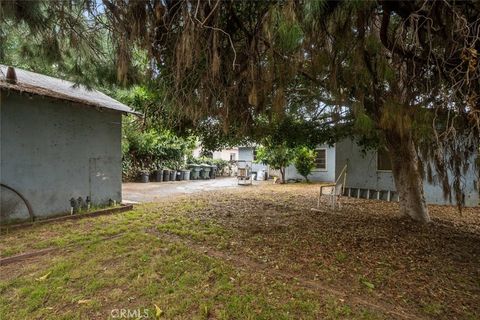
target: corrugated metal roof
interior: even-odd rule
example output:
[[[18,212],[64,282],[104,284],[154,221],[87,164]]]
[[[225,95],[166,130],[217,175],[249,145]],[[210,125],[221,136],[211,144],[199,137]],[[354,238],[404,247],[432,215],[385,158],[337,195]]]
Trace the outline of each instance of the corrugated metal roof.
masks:
[[[121,103],[101,92],[96,90],[88,90],[84,85],[77,85],[72,82],[44,75],[17,68],[15,70],[17,80],[16,83],[10,83],[6,81],[7,66],[0,64],[0,88],[5,88],[23,92],[27,92],[40,95],[79,103],[90,106],[115,110],[120,112],[135,113],[131,108]]]

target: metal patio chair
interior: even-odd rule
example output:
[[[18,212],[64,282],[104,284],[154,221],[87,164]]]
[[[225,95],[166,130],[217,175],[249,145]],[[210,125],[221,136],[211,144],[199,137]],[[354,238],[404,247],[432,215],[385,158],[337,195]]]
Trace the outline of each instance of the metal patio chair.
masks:
[[[341,197],[343,196],[347,175],[347,165],[345,165],[338,177],[335,183],[329,184],[325,184],[320,186],[319,193],[317,201],[317,208],[313,208],[310,210],[324,212],[324,210],[320,206],[323,198],[326,198],[326,203],[330,205],[331,209],[333,210],[341,208]],[[339,182],[342,177],[343,175],[343,182]]]

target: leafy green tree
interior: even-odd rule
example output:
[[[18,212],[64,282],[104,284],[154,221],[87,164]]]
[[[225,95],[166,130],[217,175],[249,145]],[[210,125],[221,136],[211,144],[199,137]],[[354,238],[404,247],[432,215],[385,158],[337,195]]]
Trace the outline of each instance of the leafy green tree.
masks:
[[[281,182],[286,184],[285,175],[286,168],[290,165],[294,159],[295,155],[295,150],[289,147],[285,144],[275,144],[269,143],[264,146],[259,147],[257,150],[257,162],[267,165],[276,170],[279,170],[281,175]]]
[[[304,177],[307,182],[309,182],[308,176],[312,171],[315,167],[315,151],[309,148],[304,146],[297,149],[295,155],[294,164],[298,172]]]

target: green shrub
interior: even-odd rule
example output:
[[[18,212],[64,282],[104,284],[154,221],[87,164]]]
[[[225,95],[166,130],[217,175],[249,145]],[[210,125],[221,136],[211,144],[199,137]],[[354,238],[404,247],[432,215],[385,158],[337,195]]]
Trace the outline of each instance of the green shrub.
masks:
[[[295,150],[287,146],[285,142],[282,144],[269,144],[265,146],[262,146],[257,149],[257,158],[256,162],[261,163],[268,165],[272,168],[280,171],[282,178],[282,183],[285,183],[285,173],[286,169],[292,162],[294,158],[295,154]]]
[[[122,146],[123,166],[123,176],[124,180],[134,180],[138,175],[140,171],[151,171],[162,168],[179,169],[185,167],[185,159],[187,155],[191,153],[195,145],[194,138],[182,138],[167,130],[163,130],[153,129],[143,130],[137,120],[132,117],[126,117],[123,126]]]
[[[315,151],[307,147],[301,147],[296,150],[296,155],[294,160],[294,164],[297,170],[305,179],[308,183],[308,176],[312,171],[315,167]]]
[[[190,164],[204,164],[215,165],[217,168],[217,172],[222,173],[223,173],[226,168],[230,167],[230,162],[225,160],[219,159],[214,159],[207,157],[202,157],[194,158],[191,154],[187,161]]]

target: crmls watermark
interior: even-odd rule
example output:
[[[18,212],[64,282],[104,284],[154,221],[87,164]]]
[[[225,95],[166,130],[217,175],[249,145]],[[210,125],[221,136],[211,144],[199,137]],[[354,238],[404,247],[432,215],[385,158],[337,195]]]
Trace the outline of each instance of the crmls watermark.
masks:
[[[112,309],[110,313],[111,318],[116,319],[146,319],[150,318],[149,311],[149,309],[143,309],[139,308],[135,309],[126,309],[120,308],[122,309]]]

